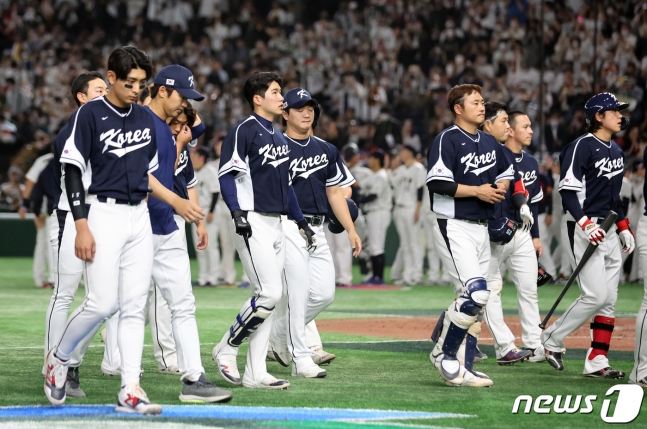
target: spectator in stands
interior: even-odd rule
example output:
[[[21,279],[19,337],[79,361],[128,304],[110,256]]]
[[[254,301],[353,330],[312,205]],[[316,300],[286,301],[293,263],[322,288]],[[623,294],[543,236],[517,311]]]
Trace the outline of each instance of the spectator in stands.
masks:
[[[17,212],[22,203],[22,194],[24,190],[24,186],[21,182],[23,177],[23,173],[19,168],[14,166],[9,168],[7,175],[9,180],[1,185],[0,186],[0,211]]]

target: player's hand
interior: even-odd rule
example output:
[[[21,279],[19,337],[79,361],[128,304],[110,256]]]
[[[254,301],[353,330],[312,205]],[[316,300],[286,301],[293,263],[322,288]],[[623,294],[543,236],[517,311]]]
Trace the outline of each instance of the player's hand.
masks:
[[[34,222],[36,226],[37,229],[40,229],[44,227],[45,225],[45,220],[43,215],[42,215],[39,214],[34,217]]]
[[[188,143],[192,141],[192,137],[191,128],[190,128],[185,124],[179,133],[176,138],[176,142],[177,146],[181,148],[185,147]]]
[[[212,223],[213,221],[214,216],[213,212],[211,212],[207,214],[206,218],[206,222],[208,223]]]
[[[636,245],[635,237],[629,226],[629,220],[626,218],[621,221],[615,223],[618,229],[619,238],[622,245],[622,251],[628,254],[632,253],[635,249]]]
[[[485,202],[492,204],[499,202],[504,200],[506,191],[498,186],[494,187],[489,184],[484,184],[476,187],[476,197]]]
[[[92,262],[96,251],[96,243],[90,230],[87,223],[87,219],[80,219],[75,222],[76,228],[75,251],[75,255],[80,259],[87,262]]]
[[[596,246],[604,241],[606,234],[604,230],[590,220],[590,219],[586,218],[586,220],[582,223],[581,227],[585,234],[586,234],[589,241]]]
[[[353,255],[354,257],[358,257],[361,252],[362,248],[362,242],[356,231],[353,231],[348,233],[348,237],[351,244],[351,246],[353,250]]]
[[[299,229],[302,236],[306,242],[306,247],[307,251],[311,253],[315,251],[317,246],[317,239],[314,231],[310,227],[306,220],[303,220],[297,223]]]
[[[197,225],[196,229],[196,233],[198,238],[197,250],[205,250],[208,245],[208,234],[206,230],[206,227],[204,222],[199,222]]]
[[[26,215],[28,211],[27,207],[23,206],[21,206],[18,211],[18,215],[19,214],[21,219],[24,220],[26,219]]]
[[[523,230],[525,231],[529,231],[532,226],[534,222],[534,220],[531,212],[527,204],[523,204],[521,207],[519,212],[520,214],[521,219],[523,223]]]
[[[550,226],[552,223],[552,216],[551,214],[547,214],[545,217],[545,224],[546,226]]]
[[[177,214],[181,216],[186,222],[193,223],[203,219],[205,215],[203,211],[200,207],[189,200],[184,199],[178,197],[176,203],[173,207]]]
[[[252,230],[251,226],[247,220],[247,212],[242,210],[235,210],[231,213],[236,229],[236,233],[244,238],[250,238],[252,235]]]
[[[414,213],[414,223],[418,223],[420,216],[420,210],[418,209],[416,209]]]
[[[542,255],[543,253],[543,247],[539,238],[533,238],[532,240],[535,251],[538,257]]]

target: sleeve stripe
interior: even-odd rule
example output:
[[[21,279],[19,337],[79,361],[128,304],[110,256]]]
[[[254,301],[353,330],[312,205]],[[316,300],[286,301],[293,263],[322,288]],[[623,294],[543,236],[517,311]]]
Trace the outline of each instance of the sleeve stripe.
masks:
[[[441,176],[434,176],[428,178],[425,183],[429,183],[431,181],[437,180],[441,181],[454,182],[454,179],[452,178]]]
[[[76,166],[80,169],[82,173],[85,173],[86,165],[85,165],[81,163],[77,160],[72,158],[64,157],[62,156],[60,159],[60,163],[63,164],[71,164]]]
[[[233,165],[225,169],[223,169],[219,172],[218,177],[220,177],[232,171],[236,171],[244,173],[246,173],[248,169],[237,166],[233,166]]]
[[[542,200],[544,196],[543,192],[544,191],[540,188],[538,193],[532,198],[530,202],[532,203],[536,203]]]

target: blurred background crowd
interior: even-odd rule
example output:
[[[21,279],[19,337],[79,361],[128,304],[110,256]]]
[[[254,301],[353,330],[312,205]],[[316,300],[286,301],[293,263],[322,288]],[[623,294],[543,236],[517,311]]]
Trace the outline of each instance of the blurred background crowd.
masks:
[[[448,89],[459,82],[482,84],[486,101],[499,101],[529,114],[535,131],[532,148],[542,163],[547,154],[555,153],[585,131],[584,101],[595,92],[609,91],[630,104],[631,127],[615,138],[630,157],[640,158],[647,141],[647,3],[640,0],[544,0],[543,14],[540,0],[324,0],[312,1],[290,0],[0,0],[0,166],[3,211],[15,211],[20,205],[20,185],[33,160],[49,150],[48,144],[76,107],[70,95],[70,81],[84,70],[104,71],[109,52],[117,46],[132,44],[147,52],[157,68],[177,62],[192,69],[198,89],[209,96],[195,106],[208,127],[202,144],[213,146],[233,124],[250,113],[240,94],[243,81],[256,70],[277,70],[283,77],[287,88],[304,86],[325,108],[316,133],[341,148],[351,141],[367,152],[376,147],[391,152],[404,142],[424,152],[435,136],[453,120],[445,102]],[[545,113],[543,130],[540,110]]]

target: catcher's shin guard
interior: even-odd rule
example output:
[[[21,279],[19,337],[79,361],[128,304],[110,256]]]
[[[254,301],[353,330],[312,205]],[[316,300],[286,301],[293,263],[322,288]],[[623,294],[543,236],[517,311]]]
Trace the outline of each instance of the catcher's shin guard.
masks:
[[[229,345],[236,347],[240,346],[271,314],[273,310],[260,306],[256,306],[256,298],[252,297],[249,301],[245,303],[242,310],[236,317],[236,321],[230,328],[230,333],[228,341]]]

